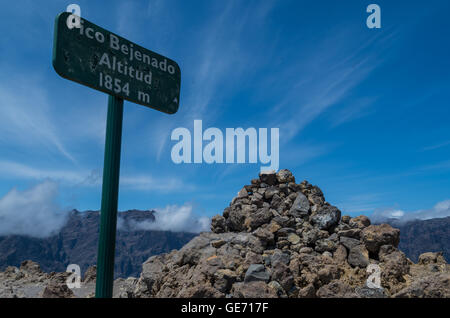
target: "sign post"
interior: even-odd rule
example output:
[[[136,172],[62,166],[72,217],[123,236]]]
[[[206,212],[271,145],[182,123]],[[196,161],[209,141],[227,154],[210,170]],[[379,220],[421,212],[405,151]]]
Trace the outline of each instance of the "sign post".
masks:
[[[96,298],[108,298],[112,297],[114,273],[114,263],[116,232],[117,216],[119,181],[121,143],[123,115],[123,100],[110,95],[108,99],[108,104],[105,147],[103,177],[100,223],[97,263],[96,294]]]
[[[117,218],[121,144],[124,100],[143,105],[168,114],[175,114],[179,107],[181,72],[177,62],[144,48],[98,26],[80,17],[79,27],[69,28],[67,22],[72,13],[64,12],[56,17],[55,23],[53,55],[52,63],[55,70],[62,77],[103,92],[109,94],[104,160],[100,225],[98,249],[96,291],[96,298],[112,298],[114,273],[114,260]]]

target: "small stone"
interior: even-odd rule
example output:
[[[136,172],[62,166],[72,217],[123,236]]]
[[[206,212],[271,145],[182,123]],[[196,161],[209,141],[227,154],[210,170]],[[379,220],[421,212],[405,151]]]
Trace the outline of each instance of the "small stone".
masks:
[[[267,187],[264,193],[264,196],[266,200],[271,200],[274,195],[279,193],[279,190],[275,187],[269,187],[268,189]]]
[[[73,291],[69,289],[65,283],[60,284],[53,282],[51,283],[45,287],[41,294],[42,299],[43,298],[70,298],[74,297]]]
[[[42,272],[39,264],[30,260],[26,260],[22,262],[20,266],[20,271],[23,272],[33,274],[37,274]]]
[[[268,208],[263,208],[254,213],[250,214],[250,216],[246,219],[245,224],[247,226],[252,230],[253,230],[265,224],[269,223],[273,215],[272,214]]]
[[[244,230],[244,224],[246,216],[246,214],[243,210],[239,209],[233,209],[229,212],[229,216],[226,220],[226,227],[227,227],[229,231],[233,231],[240,232]]]
[[[264,195],[266,191],[268,188],[259,188],[256,192],[262,195]]]
[[[280,192],[285,193],[283,194],[288,194],[289,192],[289,188],[287,184],[280,184],[278,187]]]
[[[281,298],[286,298],[288,297],[285,291],[280,284],[276,281],[271,281],[268,285],[269,288],[273,289],[277,296]]]
[[[224,240],[220,239],[221,240],[212,241],[211,244],[214,248],[219,248],[225,244],[227,243]]]
[[[346,262],[348,253],[347,254],[347,249],[342,245],[338,245],[333,255],[333,257],[337,263],[342,264]]]
[[[383,288],[372,288],[365,286],[363,287],[359,287],[355,288],[355,292],[359,297],[364,298],[386,298],[386,295]]]
[[[290,244],[290,242],[286,240],[279,240],[276,244],[277,248],[281,249],[285,247],[288,247]]]
[[[83,282],[86,283],[95,282],[96,280],[97,269],[95,265],[93,265],[88,268],[84,274],[84,277]]]
[[[300,249],[299,252],[300,253],[302,253],[309,254],[313,252],[313,249],[309,247],[304,247]]]
[[[269,224],[269,228],[268,228],[270,232],[274,233],[278,231],[278,230],[282,228],[281,227],[279,224],[274,221],[273,221]]]
[[[241,282],[233,284],[232,290],[230,292],[230,296],[233,298],[272,298],[277,297],[276,293],[273,289],[269,287],[269,285],[262,281],[254,281],[246,283]]]
[[[367,249],[362,245],[358,245],[350,249],[350,250],[348,257],[348,263],[354,267],[357,267],[364,268],[368,266],[369,262],[369,254]]]
[[[308,195],[308,198],[311,203],[311,204],[320,206],[324,205],[325,201],[325,199],[321,190],[316,186],[312,186],[310,195]],[[339,219],[340,221],[340,217],[339,215]]]
[[[270,266],[271,264],[271,256],[267,254],[264,254],[262,255],[264,263],[266,266]]]
[[[241,189],[238,193],[238,198],[244,198],[248,197],[248,192],[245,188],[245,187]]]
[[[351,218],[348,222],[351,227],[356,228],[363,229],[371,225],[370,219],[366,216],[362,215],[354,218]]]
[[[442,252],[429,252],[419,255],[418,263],[419,265],[438,264],[445,264],[446,262]]]
[[[319,239],[321,240],[317,240],[315,244],[316,244],[315,249],[317,252],[322,253],[326,251],[331,252],[333,252],[336,248],[336,243],[328,239]]]
[[[397,248],[399,243],[400,237],[400,233],[399,229],[394,228],[387,224],[382,224],[380,225],[371,225],[364,229],[361,234],[361,238],[365,245],[368,251],[377,254],[379,250],[382,245],[392,245]]]
[[[346,215],[342,216],[341,220],[343,221],[341,222],[348,224],[351,218],[349,215]]]
[[[340,237],[340,243],[346,247],[349,250],[354,247],[361,244],[359,240],[354,239],[347,237]]]
[[[333,206],[324,206],[318,210],[316,214],[311,217],[311,219],[312,223],[316,225],[322,230],[328,230],[339,223],[341,213],[340,210]]]
[[[292,191],[293,192],[298,192],[302,189],[300,189],[300,185],[299,185],[294,182],[290,182],[289,184],[288,182],[288,189]]]
[[[301,298],[314,298],[317,296],[315,295],[316,291],[315,288],[313,284],[310,284],[305,287],[299,290],[298,297]]]
[[[211,220],[211,231],[215,233],[224,233],[226,228],[226,221],[224,217],[220,215],[215,215]]]
[[[297,235],[293,233],[292,233],[288,235],[287,239],[290,243],[294,245],[300,243],[300,237]]]
[[[273,219],[275,222],[279,224],[282,228],[285,227],[289,227],[290,222],[291,224],[291,219],[289,217],[285,216],[275,216]]]
[[[212,255],[205,260],[208,265],[211,266],[215,266],[217,267],[223,265],[222,262],[221,258],[220,258],[216,255]]]
[[[262,207],[263,201],[263,197],[260,193],[256,192],[251,197],[251,204],[253,204],[257,206],[258,207]]]
[[[277,231],[277,236],[280,237],[288,237],[289,234],[294,233],[295,233],[295,230],[292,228],[287,227],[285,228],[281,228],[281,229]]]
[[[261,264],[251,264],[246,272],[244,280],[245,282],[260,281],[268,282],[270,279],[270,274],[267,272],[265,267]]]
[[[6,274],[4,275],[10,276],[14,276],[19,273],[19,269],[17,267],[13,266],[7,266],[4,272]]]
[[[257,237],[263,242],[267,244],[273,244],[274,242],[274,234],[270,231],[264,228],[260,227],[258,229],[253,232],[253,234]]]
[[[356,298],[357,295],[354,292],[354,288],[351,287],[348,283],[338,280],[334,280],[328,284],[321,287],[317,290],[316,295],[317,297],[324,298]]]
[[[300,218],[304,217],[308,215],[310,209],[310,205],[308,200],[304,194],[300,192],[296,195],[296,198],[289,211],[289,215],[294,216],[292,217]]]
[[[281,169],[276,175],[277,181],[280,183],[284,183],[295,182],[295,178],[292,174],[292,172],[286,169]]]
[[[301,248],[305,247],[305,245],[301,243],[293,245],[291,245],[290,249],[293,251],[298,252],[302,249]]]
[[[344,237],[348,237],[358,239],[360,238],[361,229],[349,229],[347,230],[343,230],[338,232],[339,236]]]
[[[230,290],[232,284],[236,281],[237,277],[236,273],[228,269],[220,269],[215,273],[214,274],[214,287],[220,291],[224,293]]]
[[[261,172],[259,175],[259,177],[262,183],[264,183],[270,186],[270,185],[274,185],[277,183],[277,179],[275,171],[264,171],[266,172]]]

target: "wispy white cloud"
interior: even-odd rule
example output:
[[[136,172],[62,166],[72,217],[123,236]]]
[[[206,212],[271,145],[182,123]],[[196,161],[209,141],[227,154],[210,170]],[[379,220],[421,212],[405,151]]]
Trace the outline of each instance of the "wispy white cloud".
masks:
[[[41,238],[47,237],[58,233],[67,221],[69,209],[63,209],[58,203],[58,184],[53,181],[47,180],[27,190],[20,191],[15,188],[11,190],[0,199],[0,236],[13,235],[22,235]],[[155,221],[130,221],[127,225],[127,230],[155,230],[196,233],[209,230],[210,220],[208,217],[200,217],[195,214],[192,204],[186,204],[182,206],[171,205],[161,209],[157,209],[155,215]],[[121,225],[124,220],[119,220],[119,230]]]
[[[46,92],[41,86],[37,80],[32,80],[24,78],[12,78],[7,82],[0,82],[0,95],[2,99],[0,103],[0,134],[3,143],[7,144],[22,145],[29,147],[43,146],[50,151],[58,153],[74,163],[78,162],[63,142],[50,114],[51,109]],[[26,88],[26,93],[25,95],[22,88]]]
[[[333,128],[349,122],[372,114],[374,110],[370,108],[375,101],[375,98],[363,98],[355,101],[351,103],[351,104],[336,111],[331,118],[331,124]]]
[[[437,171],[435,170],[442,171],[450,169],[450,160],[445,160],[439,162],[427,165],[425,165],[411,171],[411,174],[417,174],[432,171]]]
[[[450,200],[446,200],[436,204],[435,206],[429,209],[426,209],[414,211],[407,211],[397,208],[392,208],[378,209],[373,212],[370,217],[375,222],[383,222],[389,219],[394,219],[400,222],[405,222],[413,220],[423,220],[435,218],[441,218],[450,216]]]
[[[183,81],[181,108],[176,118],[157,123],[158,129],[152,130],[153,134],[157,133],[157,138],[153,138],[158,160],[166,149],[170,137],[170,133],[174,128],[191,126],[195,119],[201,119],[205,122],[214,122],[225,110],[220,106],[224,98],[230,96],[231,89],[235,87],[236,80],[243,78],[247,69],[258,57],[248,53],[252,50],[244,35],[246,30],[250,28],[263,27],[266,18],[275,5],[275,1],[256,2],[257,5],[242,6],[239,1],[213,2],[210,9],[211,15],[192,33],[191,40],[187,44],[191,48],[180,62],[184,78],[188,78],[188,81]],[[157,14],[154,12],[163,12],[167,15],[167,11],[159,1],[151,1],[149,5],[150,14]]]
[[[159,14],[162,10],[164,6],[164,0],[151,0],[149,1],[148,2],[147,11],[147,15],[148,15],[150,19],[154,19],[158,17],[158,12]]]
[[[293,166],[299,166],[311,161],[312,160],[325,154],[330,152],[336,148],[337,144],[325,143],[314,143],[310,142],[308,143],[304,142],[297,144],[293,145],[292,143],[282,149],[282,154],[280,165],[280,169],[284,164],[288,167]]]
[[[378,193],[369,193],[367,194],[358,194],[349,196],[345,198],[341,201],[336,202],[336,206],[344,213],[355,214],[368,214],[373,212],[376,207],[382,204],[382,195]]]
[[[255,52],[245,36],[247,31],[252,28],[262,29],[268,16],[275,5],[274,1],[257,2],[244,7],[239,1],[228,1],[220,4],[214,11],[220,13],[212,16],[203,26],[202,32],[197,44],[196,54],[189,58],[194,71],[192,81],[196,90],[187,96],[187,103],[193,106],[188,118],[189,121],[195,119],[212,120],[218,114],[211,111],[211,106],[218,110],[218,105],[213,105],[226,95],[230,87],[235,87],[233,80],[242,78],[249,66],[261,57],[250,53]],[[258,42],[258,37],[255,33],[253,40]]]
[[[293,83],[280,102],[271,110],[275,119],[273,125],[283,127],[282,142],[287,143],[308,125],[331,108],[345,101],[351,94],[353,90],[370,76],[384,61],[381,51],[370,51],[366,50],[369,45],[378,42],[385,42],[385,46],[393,35],[389,35],[384,38],[375,37],[362,43],[358,48],[354,44],[347,39],[353,38],[352,31],[347,30],[335,33],[312,49],[310,55],[301,56],[297,64],[290,66],[285,75],[295,70],[298,75],[297,81]],[[345,115],[338,124],[357,118],[362,114],[362,110],[370,104],[370,100],[358,102],[338,111]],[[301,76],[307,74],[307,78]]]
[[[434,150],[445,147],[450,145],[450,140],[443,142],[429,146],[422,148],[422,151],[429,151]]]
[[[23,235],[42,238],[47,237],[56,233],[63,227],[66,222],[68,215],[57,203],[58,187],[56,183],[51,181],[45,181],[28,190],[20,191],[14,188],[0,199],[0,236],[11,235]]]
[[[136,29],[133,27],[137,26],[132,22],[133,17],[136,17],[140,12],[139,3],[132,1],[121,1],[117,7],[116,13],[117,13],[116,19],[117,23],[117,31],[120,35],[124,37],[128,37],[134,33],[136,34],[136,32],[132,32]]]
[[[87,170],[55,169],[33,167],[33,166],[10,161],[0,160],[0,174],[4,177],[19,179],[41,181],[47,179],[60,182],[67,186],[83,186],[87,187],[96,186],[100,186],[102,182],[102,173],[99,169]],[[182,179],[174,177],[167,176],[163,178],[159,178],[148,174],[124,174],[120,179],[120,186],[126,189],[141,191],[148,191],[152,190],[165,192],[178,190],[191,191],[195,189],[194,185],[186,184]]]
[[[10,161],[2,160],[0,162],[0,172],[3,177],[8,177],[24,179],[38,180],[51,179],[57,181],[61,181],[68,184],[76,184],[81,183],[92,174],[87,171],[81,171],[58,169],[49,169],[39,168],[33,167],[28,165]]]
[[[128,221],[127,229],[136,230],[155,230],[179,232],[185,232],[196,233],[204,231],[209,231],[210,223],[210,219],[207,217],[199,217],[194,212],[193,206],[190,204],[186,204],[182,206],[171,205],[161,209],[156,209],[154,222],[150,220],[142,221],[133,221],[135,220]],[[124,224],[119,222],[119,229],[124,228],[120,226]]]
[[[131,189],[135,190],[146,191],[154,190],[163,191],[176,191],[182,189],[186,191],[192,191],[196,188],[192,185],[186,184],[180,178],[169,177],[159,178],[148,175],[126,175],[120,178],[120,182],[121,186]]]

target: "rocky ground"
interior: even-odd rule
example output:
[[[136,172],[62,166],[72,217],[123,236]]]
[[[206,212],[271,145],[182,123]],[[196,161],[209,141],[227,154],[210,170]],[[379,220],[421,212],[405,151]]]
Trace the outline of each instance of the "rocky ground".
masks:
[[[211,232],[201,233],[182,248],[169,253],[151,257],[144,263],[140,278],[119,279],[115,281],[115,297],[280,297],[288,298],[337,297],[365,298],[370,297],[450,297],[450,267],[440,253],[427,253],[420,255],[418,263],[414,264],[398,248],[400,231],[386,224],[372,225],[366,216],[353,217],[343,216],[338,208],[327,203],[321,190],[305,181],[297,184],[293,175],[287,169],[275,173],[262,174],[249,185],[243,187],[222,214],[212,218]],[[62,273],[45,274],[39,271],[37,263],[24,262],[20,268],[10,267],[0,275],[0,297],[93,297],[95,269],[88,270],[81,289],[69,290],[64,283],[68,274]]]
[[[67,279],[71,274],[66,272],[58,273],[54,272],[50,273],[43,272],[37,263],[30,261],[24,261],[19,268],[11,266],[7,268],[4,272],[0,272],[0,298],[92,298],[95,294],[95,278],[96,270],[95,266],[89,268],[86,272],[79,288],[69,289],[66,283]],[[118,298],[125,298],[129,296],[126,292],[129,288],[129,286],[137,279],[133,278],[127,279],[120,278],[115,280],[113,297]],[[74,282],[74,280],[69,281]]]

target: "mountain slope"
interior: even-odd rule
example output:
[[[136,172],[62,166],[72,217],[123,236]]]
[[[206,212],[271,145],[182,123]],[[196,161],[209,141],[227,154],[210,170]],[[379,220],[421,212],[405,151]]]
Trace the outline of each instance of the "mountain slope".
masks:
[[[417,262],[420,254],[430,251],[433,252],[437,252],[442,251],[447,261],[450,261],[450,217],[425,220],[417,220],[404,223],[396,221],[387,222],[395,227],[400,229],[400,238],[399,249],[403,251],[412,261]]]
[[[0,237],[0,269],[2,270],[8,266],[19,266],[23,260],[29,259],[39,263],[44,271],[56,271],[61,272],[65,271],[68,264],[78,264],[83,272],[90,266],[96,263],[99,222],[99,211],[79,212],[75,210],[70,213],[68,221],[58,234],[44,239],[13,235]],[[154,220],[154,212],[133,210],[119,213],[120,226],[117,233],[115,267],[115,277],[138,276],[141,270],[141,265],[148,257],[182,247],[187,242],[196,235],[189,233],[178,233],[162,231],[155,231],[133,230],[133,222]]]

